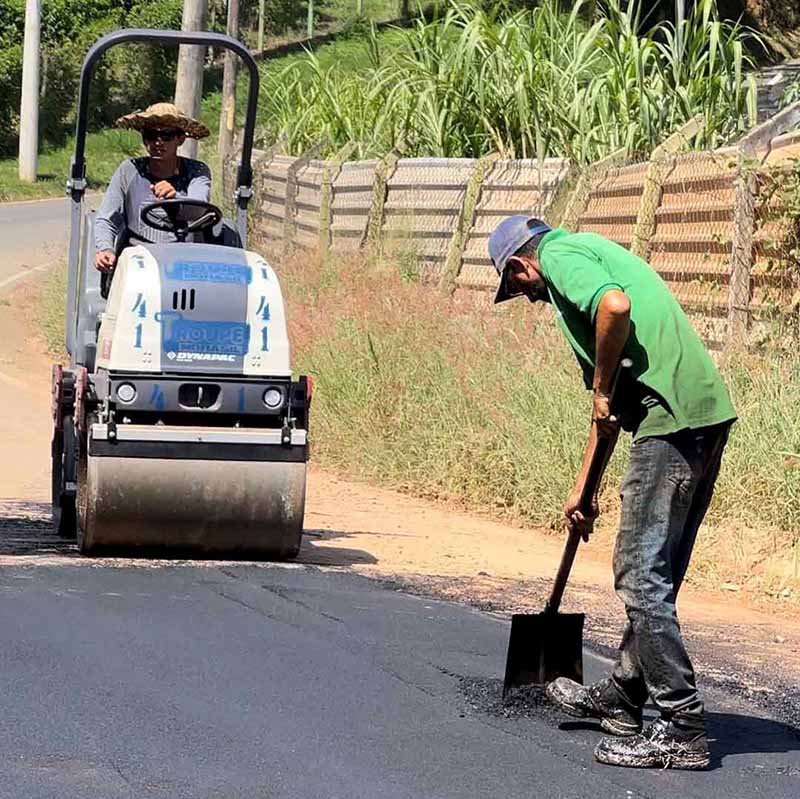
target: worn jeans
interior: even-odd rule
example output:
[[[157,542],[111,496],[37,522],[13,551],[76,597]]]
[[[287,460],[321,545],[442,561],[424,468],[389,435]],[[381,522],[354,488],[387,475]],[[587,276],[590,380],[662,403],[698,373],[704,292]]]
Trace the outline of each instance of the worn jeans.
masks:
[[[615,588],[626,609],[628,620],[612,676],[617,691],[633,706],[642,706],[649,695],[662,715],[690,726],[703,726],[703,704],[698,695],[693,668],[682,639],[676,612],[676,597],[686,573],[698,530],[711,500],[730,426],[726,424],[640,440],[631,447],[630,466],[621,486],[622,506],[620,524],[614,555]]]

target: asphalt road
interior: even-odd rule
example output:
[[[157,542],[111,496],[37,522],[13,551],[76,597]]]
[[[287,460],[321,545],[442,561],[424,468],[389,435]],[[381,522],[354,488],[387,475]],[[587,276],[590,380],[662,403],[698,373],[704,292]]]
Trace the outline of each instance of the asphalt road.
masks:
[[[800,796],[800,732],[766,717],[759,708],[713,690],[707,690],[714,768],[704,773],[630,771],[595,765],[591,750],[601,735],[595,726],[565,721],[544,706],[504,709],[499,698],[508,632],[508,621],[453,604],[417,598],[342,571],[306,566],[153,564],[153,568],[121,568],[109,562],[49,558],[47,550],[69,555],[71,550],[49,532],[46,506],[11,502],[0,513],[0,799],[104,799],[154,797],[205,799],[359,799],[414,799],[662,797],[709,799],[759,796],[792,799]],[[52,210],[48,205],[31,234],[46,245]],[[588,679],[597,678],[609,664],[587,652]],[[33,565],[14,556],[36,553]]]
[[[28,272],[49,266],[58,261],[66,261],[69,231],[69,201],[66,197],[39,201],[0,204],[0,292],[9,287]],[[100,204],[101,194],[86,194],[84,206],[93,208]]]
[[[63,198],[34,202],[6,203],[0,205],[0,284],[1,291],[4,282],[23,272],[57,260],[66,260],[68,233],[68,200]]]
[[[350,574],[308,568],[227,564],[223,567],[91,568],[75,566],[0,569],[0,703],[0,796],[4,799],[154,797],[321,797],[345,799],[463,797],[661,797],[797,797],[800,775],[798,732],[761,718],[751,707],[727,705],[718,695],[709,697],[715,766],[707,773],[645,772],[615,769],[592,763],[592,748],[601,733],[590,725],[563,721],[544,708],[503,716],[499,683],[509,628],[506,621],[459,606],[414,597]],[[597,676],[606,664],[589,656],[590,677]]]

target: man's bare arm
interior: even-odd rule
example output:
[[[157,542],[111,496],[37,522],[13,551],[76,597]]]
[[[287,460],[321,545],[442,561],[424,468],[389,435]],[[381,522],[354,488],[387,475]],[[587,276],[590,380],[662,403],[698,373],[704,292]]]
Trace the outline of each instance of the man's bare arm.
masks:
[[[600,301],[595,320],[595,370],[593,382],[593,391],[607,396],[611,390],[614,375],[630,333],[630,301],[623,291],[611,290],[604,294]]]
[[[593,382],[593,407],[592,422],[581,468],[573,489],[563,509],[570,526],[576,526],[587,536],[591,528],[592,520],[598,515],[597,496],[593,497],[591,513],[588,517],[579,509],[580,497],[597,444],[600,435],[610,440],[604,464],[608,462],[615,448],[619,431],[619,421],[611,416],[610,396],[614,375],[630,332],[630,301],[622,291],[610,290],[602,297],[596,315],[596,345],[595,370]]]

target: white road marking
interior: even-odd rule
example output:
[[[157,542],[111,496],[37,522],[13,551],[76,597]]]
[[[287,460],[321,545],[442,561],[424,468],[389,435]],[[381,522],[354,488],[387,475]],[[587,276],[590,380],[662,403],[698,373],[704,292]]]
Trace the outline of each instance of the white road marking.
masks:
[[[11,201],[0,203],[0,209],[13,206],[20,206],[40,203],[42,204],[47,203],[58,202],[67,203],[71,201],[68,194],[66,194],[55,197],[50,197],[26,200]],[[94,191],[87,191],[84,195],[84,201],[102,196],[102,192]]]
[[[65,202],[66,197],[61,196],[56,197],[51,197],[28,200],[24,200],[12,201],[0,203],[0,209],[7,207],[27,205],[38,203],[59,202]]]

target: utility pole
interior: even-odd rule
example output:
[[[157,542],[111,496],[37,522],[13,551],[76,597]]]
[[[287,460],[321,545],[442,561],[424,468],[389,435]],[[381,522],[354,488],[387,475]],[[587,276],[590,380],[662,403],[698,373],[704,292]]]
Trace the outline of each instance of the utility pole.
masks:
[[[222,166],[232,146],[235,121],[235,96],[237,65],[237,56],[231,50],[226,50],[224,65],[222,99],[218,150]],[[228,0],[227,27],[227,35],[238,39],[239,31],[239,0]]]
[[[39,79],[41,0],[26,0],[23,53],[22,90],[21,100],[18,174],[21,181],[34,184],[37,178],[38,162]]]
[[[265,14],[265,0],[259,0],[258,34],[257,45],[257,50],[262,51],[264,47]]]
[[[198,118],[202,96],[205,49],[202,45],[181,45],[179,51],[175,97],[175,104],[191,117]],[[181,30],[195,32],[204,30],[207,16],[208,0],[184,0]],[[191,158],[197,158],[198,140],[188,138],[179,150],[180,155]]]

